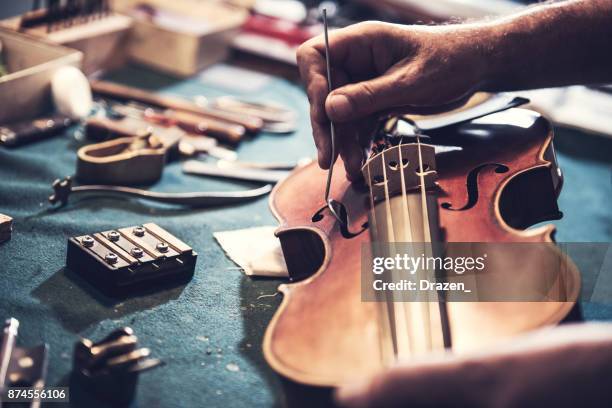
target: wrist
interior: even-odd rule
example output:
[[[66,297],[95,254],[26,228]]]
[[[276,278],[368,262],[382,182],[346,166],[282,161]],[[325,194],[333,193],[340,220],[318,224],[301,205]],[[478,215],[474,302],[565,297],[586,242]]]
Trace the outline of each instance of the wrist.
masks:
[[[481,91],[492,92],[500,92],[521,89],[522,78],[529,77],[529,70],[536,68],[522,62],[530,60],[529,55],[530,29],[524,26],[518,27],[508,22],[482,24],[479,30],[479,34],[485,40],[481,54],[484,70]]]
[[[478,78],[475,91],[492,92],[502,91],[504,87],[504,79],[507,74],[509,66],[509,58],[505,58],[503,51],[509,51],[504,45],[504,29],[500,26],[489,24],[469,24],[464,29],[469,31],[462,36],[465,40],[468,49],[474,62],[474,69]]]

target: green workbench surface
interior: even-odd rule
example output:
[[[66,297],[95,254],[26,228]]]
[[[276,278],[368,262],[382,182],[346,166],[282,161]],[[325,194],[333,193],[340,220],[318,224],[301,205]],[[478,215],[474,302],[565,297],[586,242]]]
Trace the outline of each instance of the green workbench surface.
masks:
[[[142,345],[152,349],[152,355],[163,360],[166,365],[141,375],[135,406],[149,407],[236,406],[268,406],[281,404],[284,399],[280,381],[263,360],[261,346],[264,330],[280,302],[280,297],[259,297],[275,293],[279,280],[246,278],[225,255],[212,238],[214,232],[276,223],[269,211],[267,197],[245,204],[212,209],[191,210],[119,199],[76,199],[60,210],[50,210],[47,201],[52,180],[74,173],[76,150],[84,143],[75,140],[72,130],[60,137],[12,150],[0,149],[0,212],[14,217],[14,232],[11,240],[0,246],[0,318],[12,316],[21,321],[19,340],[21,345],[34,345],[45,341],[50,347],[48,386],[68,385],[74,342],[81,336],[98,340],[117,327],[132,326]],[[105,298],[64,269],[67,237],[154,221],[190,245],[199,253],[195,275],[187,285],[118,302]],[[558,241],[593,241],[608,242],[612,240],[610,164],[612,140],[593,137],[573,131],[559,131],[557,141],[559,160],[565,171],[565,186],[559,202],[566,218],[558,222]],[[283,103],[299,112],[299,131],[289,136],[263,134],[244,142],[238,150],[241,160],[294,161],[305,156],[314,156],[306,97],[298,85],[279,79],[274,79],[249,96]],[[196,78],[180,81],[131,66],[111,75],[111,79],[175,94],[217,96],[236,92],[214,87]],[[182,174],[179,162],[166,167],[162,180],[151,188],[158,191],[184,191],[244,189],[254,184],[212,180]],[[583,309],[586,319],[612,319],[612,306],[585,303]],[[73,388],[72,406],[94,404]],[[239,371],[227,369],[228,364],[237,364]]]

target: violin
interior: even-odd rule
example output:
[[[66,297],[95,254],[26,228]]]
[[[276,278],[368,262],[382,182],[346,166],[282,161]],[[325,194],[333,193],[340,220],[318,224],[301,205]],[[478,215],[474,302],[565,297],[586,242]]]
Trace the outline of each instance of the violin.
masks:
[[[325,202],[326,173],[314,163],[296,170],[274,188],[270,198],[270,209],[281,224],[277,231],[292,283],[279,285],[284,298],[265,332],[263,348],[265,358],[275,371],[296,382],[315,386],[336,386],[364,379],[400,360],[406,361],[442,352],[467,353],[508,340],[517,335],[540,327],[559,323],[575,312],[580,286],[579,271],[568,256],[554,244],[554,225],[530,227],[540,222],[560,218],[557,200],[562,184],[562,175],[555,156],[552,125],[537,112],[521,108],[513,108],[451,127],[406,137],[395,134],[403,118],[386,121],[377,134],[370,154],[363,167],[364,183],[351,183],[346,180],[340,158],[335,164],[329,190],[330,202]],[[381,244],[411,243],[441,243],[443,248],[454,243],[468,243],[534,245],[538,248],[535,258],[512,249],[494,267],[504,280],[502,287],[517,283],[519,291],[548,280],[543,299],[528,298],[455,301],[442,298],[430,298],[426,301],[404,301],[387,297],[379,301],[364,300],[363,250]],[[472,279],[487,278],[474,273]]]

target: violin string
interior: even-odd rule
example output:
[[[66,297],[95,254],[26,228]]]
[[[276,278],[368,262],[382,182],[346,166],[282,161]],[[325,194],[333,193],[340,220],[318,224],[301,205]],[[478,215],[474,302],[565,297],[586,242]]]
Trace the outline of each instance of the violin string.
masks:
[[[403,158],[402,152],[403,136],[400,140],[398,147],[398,154],[399,158],[398,163],[398,168],[400,172],[401,187],[402,191],[402,196],[404,227],[405,234],[404,238],[408,243],[413,241],[411,220],[409,216],[408,202],[405,181]],[[410,302],[404,302],[404,313],[406,317],[406,326],[408,329],[408,340],[409,338],[408,346],[410,351],[414,353],[413,340],[414,338],[411,331],[412,326],[410,310],[406,309],[412,309]]]
[[[386,169],[386,163],[384,149],[381,153],[381,163],[382,167],[385,199],[384,201],[386,218],[387,242],[391,244],[395,242],[395,236],[393,226],[393,221],[390,204],[390,196],[388,186],[388,179]],[[395,354],[397,357],[399,350],[397,331],[397,313],[395,313],[395,304],[392,293],[390,303],[387,295],[387,309],[391,311],[389,318],[392,338]]]
[[[381,161],[383,173],[384,188],[385,196],[385,207],[387,224],[388,238],[389,242],[395,242],[395,235],[394,233],[392,216],[390,204],[390,196],[388,186],[388,180],[387,176],[386,167],[385,153],[384,150],[381,154]]]
[[[385,354],[387,340],[390,341],[393,348],[395,349],[395,346],[393,336],[389,339],[385,338],[386,331],[380,326],[389,324],[389,331],[393,330],[392,323],[390,319],[391,315],[389,309],[389,302],[388,295],[385,291],[385,316],[381,316],[381,320],[385,320],[379,327],[379,338],[381,353],[381,360],[384,365],[386,352]],[[378,239],[378,229],[376,217],[375,204],[370,165],[371,161],[368,161],[366,165],[367,175],[367,181],[369,188],[369,193],[371,213],[371,227],[370,225],[371,237],[375,243]]]
[[[406,241],[410,242],[413,240],[411,228],[411,221],[409,215],[408,202],[405,181],[404,169],[402,151],[402,141],[401,139],[398,148],[399,161],[398,166],[400,173],[400,175],[402,194],[403,212],[404,226],[406,233]]]
[[[430,229],[426,193],[425,186],[424,169],[422,155],[421,143],[418,131],[416,133],[417,146],[419,163],[419,170],[421,205],[421,212],[423,224],[424,249],[427,247],[427,243],[431,243],[431,233]],[[430,307],[428,300],[422,309],[422,314],[425,322],[424,327],[426,340],[430,350],[433,349],[431,326],[431,320],[429,305]]]

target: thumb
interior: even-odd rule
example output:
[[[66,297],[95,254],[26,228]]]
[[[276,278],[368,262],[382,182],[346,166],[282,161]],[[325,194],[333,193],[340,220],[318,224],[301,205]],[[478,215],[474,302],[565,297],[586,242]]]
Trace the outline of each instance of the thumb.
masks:
[[[327,115],[333,122],[344,122],[351,121],[363,118],[380,111],[395,107],[402,93],[400,84],[387,75],[369,80],[352,84],[348,84],[333,91],[328,95],[325,105]]]

